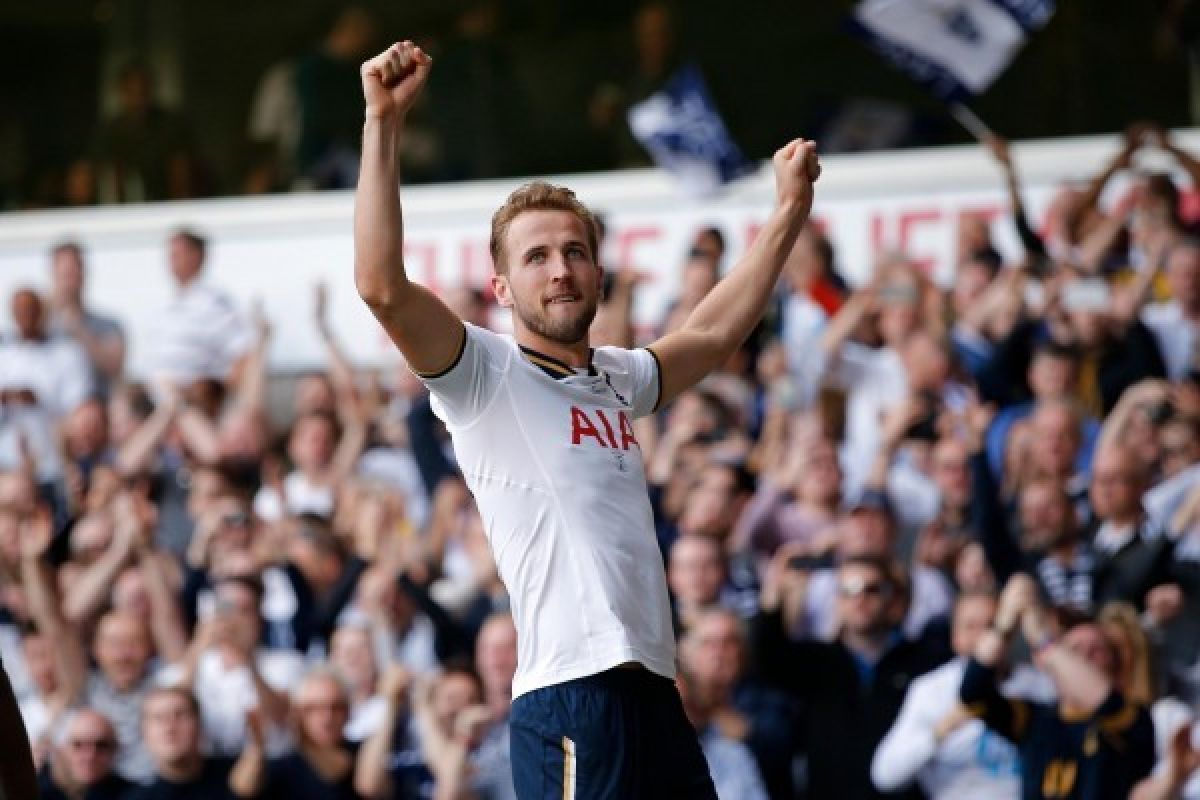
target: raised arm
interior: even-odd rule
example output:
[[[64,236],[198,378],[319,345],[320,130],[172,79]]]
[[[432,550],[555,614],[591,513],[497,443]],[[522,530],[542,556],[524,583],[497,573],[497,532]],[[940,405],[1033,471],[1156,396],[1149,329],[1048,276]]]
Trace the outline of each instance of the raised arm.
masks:
[[[407,41],[398,43],[361,66],[361,79],[366,103],[361,166],[354,211],[355,279],[359,294],[404,355],[410,367],[417,373],[436,374],[452,366],[462,348],[466,331],[460,319],[428,289],[411,281],[404,271],[402,217],[399,196],[399,151],[404,132],[404,119],[428,77],[432,61],[419,47]]]
[[[776,179],[777,202],[774,211],[747,253],[731,273],[716,286],[689,315],[682,328],[656,341],[650,348],[657,357],[661,368],[661,393],[658,406],[663,406],[727,360],[744,341],[761,318],[789,253],[810,212],[813,199],[813,185],[820,173],[815,143],[798,138],[776,152],[773,160]]]

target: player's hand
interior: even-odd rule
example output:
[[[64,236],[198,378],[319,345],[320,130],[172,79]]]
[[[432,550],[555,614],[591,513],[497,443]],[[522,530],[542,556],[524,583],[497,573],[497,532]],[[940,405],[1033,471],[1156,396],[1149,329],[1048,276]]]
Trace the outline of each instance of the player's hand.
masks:
[[[821,170],[814,141],[796,138],[775,153],[773,160],[776,181],[777,199],[780,205],[791,204],[803,217],[807,217],[813,202],[813,185],[819,177]]]
[[[360,69],[367,117],[402,119],[414,104],[429,75],[433,60],[418,46],[408,40],[394,44],[382,53],[364,63]]]

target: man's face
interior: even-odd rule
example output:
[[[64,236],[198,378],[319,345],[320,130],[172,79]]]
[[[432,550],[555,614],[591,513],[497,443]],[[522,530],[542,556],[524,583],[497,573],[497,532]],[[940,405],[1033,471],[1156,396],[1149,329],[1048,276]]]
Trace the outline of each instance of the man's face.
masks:
[[[289,444],[289,457],[302,469],[321,469],[328,465],[332,458],[337,444],[335,431],[328,420],[320,416],[312,415],[297,420]]]
[[[487,621],[480,633],[476,645],[476,665],[482,681],[489,692],[510,692],[517,665],[517,633],[512,620],[506,617],[496,617]]]
[[[994,599],[985,595],[975,595],[962,598],[955,607],[952,624],[952,646],[956,655],[966,656],[974,652],[978,639],[990,627],[995,611],[996,604]]]
[[[1141,487],[1128,454],[1114,449],[1098,452],[1093,465],[1089,496],[1094,513],[1101,519],[1126,516],[1136,513],[1140,505]]]
[[[838,619],[844,629],[860,635],[876,634],[888,630],[892,624],[890,612],[894,598],[894,590],[883,574],[876,568],[862,564],[846,564],[839,569],[837,579],[837,605]]]
[[[149,636],[144,621],[127,613],[111,613],[102,619],[97,630],[94,648],[94,654],[101,671],[114,687],[121,690],[127,690],[133,687],[144,677],[149,660],[152,654]]]
[[[964,507],[969,503],[971,494],[971,479],[969,467],[967,447],[961,440],[954,438],[946,438],[938,442],[933,451],[932,464],[934,481],[941,493],[944,502],[958,508]]]
[[[1180,422],[1171,422],[1164,426],[1159,432],[1159,440],[1162,457],[1162,470],[1165,477],[1172,477],[1200,459],[1200,438],[1195,435],[1190,425]]]
[[[75,715],[67,729],[61,752],[67,774],[73,782],[83,786],[90,786],[102,780],[111,772],[117,744],[115,733],[107,720],[99,714],[87,710]]]
[[[1076,366],[1073,360],[1064,356],[1046,352],[1038,352],[1034,356],[1029,369],[1029,383],[1035,397],[1055,399],[1066,397],[1072,391],[1076,375]]]
[[[366,629],[358,627],[344,627],[336,630],[331,639],[329,660],[332,667],[355,687],[373,685],[377,672],[370,634]]]
[[[840,537],[838,543],[838,554],[843,557],[886,557],[892,553],[894,541],[894,526],[886,512],[873,508],[859,508],[848,514],[844,515],[840,523]]]
[[[64,248],[55,252],[52,258],[52,289],[54,296],[58,298],[75,300],[81,296],[84,282],[84,271],[82,262],[74,248]]]
[[[230,625],[234,636],[238,637],[240,647],[246,652],[253,652],[261,632],[260,600],[254,591],[243,585],[233,582],[226,582],[218,586],[215,592],[217,610],[222,619]]]
[[[1167,278],[1173,297],[1184,309],[1195,310],[1200,309],[1200,248],[1192,246],[1182,246],[1174,249],[1169,256],[1166,268]]]
[[[677,539],[671,549],[668,567],[668,580],[672,591],[682,602],[694,605],[703,606],[713,603],[718,598],[724,575],[724,570],[719,545],[715,540],[695,535],[684,535]]]
[[[1070,515],[1074,513],[1069,500],[1060,489],[1045,483],[1036,483],[1028,486],[1021,492],[1018,509],[1022,532],[1021,544],[1024,549],[1035,552],[1045,550],[1059,542],[1071,527]]]
[[[13,293],[11,304],[12,321],[22,339],[38,339],[42,337],[44,320],[44,311],[42,302],[39,296],[31,290],[23,289]]]
[[[743,648],[743,638],[737,622],[730,613],[709,612],[700,616],[687,636],[688,646],[681,649],[681,656],[687,660],[686,668],[698,683],[721,694],[731,691],[741,672]]]
[[[200,250],[191,242],[183,236],[174,236],[169,240],[168,249],[168,258],[171,271],[177,282],[181,284],[189,283],[201,271],[203,264],[203,256]]]
[[[1069,630],[1062,638],[1062,645],[1075,655],[1087,661],[1106,676],[1113,677],[1116,666],[1113,651],[1109,643],[1105,638],[1102,629],[1096,625],[1088,623],[1077,625]]]
[[[952,292],[952,298],[953,308],[956,316],[960,317],[967,313],[972,306],[979,301],[991,282],[991,272],[987,265],[973,260],[968,260],[961,263],[958,267],[954,286]]]
[[[199,755],[199,721],[192,707],[185,698],[174,692],[159,692],[149,696],[143,704],[143,737],[145,745],[158,765],[172,765]]]
[[[1038,408],[1030,418],[1032,457],[1037,467],[1055,474],[1065,474],[1071,471],[1077,454],[1079,443],[1079,435],[1075,422],[1067,409],[1057,404]]]
[[[710,465],[703,469],[698,480],[688,493],[686,506],[679,521],[680,529],[688,533],[723,538],[731,531],[741,507],[737,493],[737,482],[732,470],[722,465]]]
[[[504,248],[505,270],[493,277],[493,289],[501,306],[513,308],[517,325],[552,342],[571,346],[583,341],[595,315],[601,286],[602,269],[595,263],[589,248],[587,232],[583,221],[567,211],[540,210],[521,213],[513,219],[507,232]]]
[[[101,453],[108,440],[108,425],[107,412],[104,404],[98,400],[90,400],[79,405],[69,413],[64,426],[64,433],[70,454],[76,457],[82,457]]]
[[[431,697],[432,712],[444,731],[449,731],[457,714],[464,709],[481,701],[476,683],[467,676],[460,673],[449,673],[439,678],[435,684]]]
[[[294,702],[302,730],[307,739],[318,747],[329,748],[338,746],[349,714],[348,702],[344,692],[335,680],[327,676],[309,678],[301,685]]]

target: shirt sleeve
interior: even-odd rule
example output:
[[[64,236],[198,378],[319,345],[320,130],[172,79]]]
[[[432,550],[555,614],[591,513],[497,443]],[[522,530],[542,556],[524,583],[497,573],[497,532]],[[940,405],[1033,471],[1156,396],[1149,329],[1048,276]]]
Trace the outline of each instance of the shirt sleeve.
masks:
[[[470,424],[486,409],[500,385],[502,375],[513,350],[501,336],[469,323],[464,323],[465,332],[459,353],[448,368],[434,374],[415,373],[430,391],[433,410],[449,425],[461,427]]]
[[[596,350],[593,361],[602,372],[614,391],[628,402],[633,418],[644,417],[657,411],[661,396],[661,367],[657,355],[649,348],[628,349],[612,347],[603,347]]]
[[[920,692],[920,684],[915,683],[909,688],[897,719],[876,750],[871,763],[871,779],[877,789],[884,792],[898,791],[913,782],[922,768],[930,762],[936,753],[937,743],[934,731],[936,720],[929,711],[929,699]]]
[[[1006,698],[999,691],[995,670],[980,663],[973,658],[969,658],[959,693],[960,700],[974,716],[983,720],[987,727],[1015,743],[1020,743],[1028,731],[1032,713],[1036,710],[1036,706],[1023,700]]]

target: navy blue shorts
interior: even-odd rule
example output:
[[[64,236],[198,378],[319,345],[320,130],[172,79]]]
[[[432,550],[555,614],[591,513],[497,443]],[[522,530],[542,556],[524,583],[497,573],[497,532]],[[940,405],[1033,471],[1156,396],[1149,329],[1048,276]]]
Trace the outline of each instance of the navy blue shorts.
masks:
[[[510,718],[512,767],[516,794],[522,800],[664,800],[669,798],[715,800],[717,796],[695,731],[686,717],[674,682],[644,669],[616,669],[528,692],[514,701]]]

